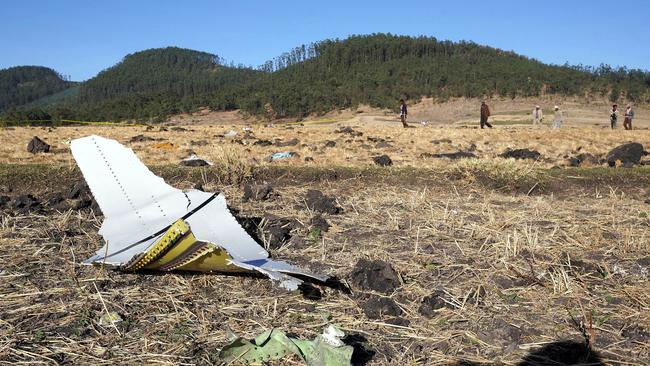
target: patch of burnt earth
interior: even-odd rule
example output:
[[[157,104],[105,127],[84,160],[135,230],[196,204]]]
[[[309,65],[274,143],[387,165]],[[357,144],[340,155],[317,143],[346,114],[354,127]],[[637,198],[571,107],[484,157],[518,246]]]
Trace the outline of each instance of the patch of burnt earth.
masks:
[[[347,134],[354,137],[362,136],[364,134],[363,133],[359,131],[355,131],[355,130],[348,126],[344,127],[342,127],[337,130],[335,130],[335,133]]]
[[[351,283],[355,287],[362,290],[371,290],[387,294],[395,291],[401,284],[398,274],[389,263],[379,260],[369,260],[361,258],[356,264],[350,274]]]
[[[131,143],[146,142],[150,141],[154,141],[157,140],[151,137],[140,134],[140,135],[133,136],[129,141]]]
[[[245,183],[244,188],[243,201],[246,202],[251,200],[256,201],[261,201],[268,200],[273,194],[273,187],[268,182],[264,182],[259,184],[253,183]]]
[[[342,208],[339,207],[336,202],[336,198],[330,196],[324,195],[321,191],[317,190],[308,190],[305,197],[305,201],[308,208],[316,212],[322,213],[333,214],[338,214],[342,212]]]
[[[402,314],[402,310],[393,299],[387,297],[375,295],[368,295],[365,300],[361,302],[359,306],[360,306],[365,315],[370,319],[380,319],[386,316],[398,316]]]
[[[465,158],[478,158],[476,157],[478,156],[473,153],[465,151],[457,151],[459,152],[447,153],[429,153],[425,152],[420,155],[421,158],[446,158],[451,160],[455,160]]]
[[[296,219],[283,218],[272,215],[267,215],[263,217],[250,217],[240,216],[236,209],[230,208],[233,215],[245,231],[259,244],[270,249],[278,249],[287,243],[292,239],[291,230],[301,227],[299,223]]]
[[[393,162],[389,156],[384,154],[385,155],[376,156],[372,157],[373,161],[375,164],[383,167],[388,166],[392,166]]]
[[[41,203],[37,198],[30,194],[22,195],[16,197],[12,200],[7,205],[9,209],[16,213],[22,214],[32,212],[39,212],[43,210],[43,207]]]
[[[530,149],[512,149],[508,148],[508,149],[498,156],[505,158],[524,159],[538,160],[542,156],[538,151]]]

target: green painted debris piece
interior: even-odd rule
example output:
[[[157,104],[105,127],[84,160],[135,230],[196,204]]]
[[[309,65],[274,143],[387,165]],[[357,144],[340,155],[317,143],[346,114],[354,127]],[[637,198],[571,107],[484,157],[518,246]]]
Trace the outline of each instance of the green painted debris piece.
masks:
[[[350,366],[353,351],[353,347],[344,345],[339,339],[344,334],[339,330],[331,326],[325,330],[324,334],[316,337],[313,341],[296,339],[287,336],[282,330],[274,329],[263,332],[251,342],[240,337],[222,349],[219,354],[220,360],[227,364],[259,364],[280,359],[291,353],[298,355],[309,366]]]

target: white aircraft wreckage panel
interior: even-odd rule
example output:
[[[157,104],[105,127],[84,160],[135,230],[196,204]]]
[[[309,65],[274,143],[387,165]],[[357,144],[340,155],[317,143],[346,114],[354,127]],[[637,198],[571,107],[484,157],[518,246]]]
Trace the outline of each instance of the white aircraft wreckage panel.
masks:
[[[312,274],[285,262],[268,259],[269,253],[257,244],[240,225],[229,210],[224,196],[193,190],[183,191],[170,186],[148,169],[133,152],[116,141],[93,135],[71,141],[71,148],[73,156],[104,215],[104,220],[99,231],[107,244],[86,260],[85,264],[105,264],[115,266],[127,271],[146,269],[167,271],[175,269],[208,272],[239,272],[252,271],[261,273],[281,283],[283,287],[294,290],[303,281],[291,275],[306,276],[322,281],[327,280],[327,276]]]

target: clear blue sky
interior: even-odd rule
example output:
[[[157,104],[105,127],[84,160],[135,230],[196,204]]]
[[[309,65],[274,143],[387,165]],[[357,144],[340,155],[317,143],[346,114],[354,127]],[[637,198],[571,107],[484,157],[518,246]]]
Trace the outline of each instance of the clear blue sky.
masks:
[[[434,36],[440,39],[467,40],[520,53],[548,63],[598,65],[602,63],[650,70],[650,0],[580,0],[434,1],[351,1],[284,1],[268,0],[264,1],[120,0],[3,0],[0,27],[0,69],[17,65],[44,65],[71,76],[72,80],[85,80],[122,59],[126,54],[153,47],[176,46],[214,53],[237,63],[256,66],[298,45],[328,38],[344,38],[351,34],[385,33]]]

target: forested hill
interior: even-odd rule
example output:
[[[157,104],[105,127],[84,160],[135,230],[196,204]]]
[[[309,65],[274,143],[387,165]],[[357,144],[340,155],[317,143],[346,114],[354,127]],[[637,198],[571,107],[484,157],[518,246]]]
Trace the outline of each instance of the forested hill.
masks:
[[[128,55],[119,63],[80,85],[79,92],[33,115],[70,118],[119,120],[123,119],[160,120],[171,114],[190,111],[207,106],[215,110],[241,109],[247,112],[272,118],[298,117],[366,103],[376,107],[394,108],[402,96],[414,101],[427,95],[442,100],[451,97],[516,96],[533,96],[544,94],[581,95],[598,98],[605,96],[615,101],[620,98],[645,103],[650,102],[650,72],[636,70],[548,65],[514,53],[466,42],[439,41],[430,37],[411,37],[377,34],[365,36],[353,36],[343,40],[328,40],[299,47],[255,69],[229,66],[216,55],[174,47],[148,50]],[[19,120],[29,109],[13,109],[5,114],[5,120]]]
[[[4,110],[10,107],[22,105],[29,103],[43,97],[59,92],[72,86],[74,83],[66,80],[55,71],[49,68],[38,66],[20,66],[0,70],[0,111]]]
[[[299,115],[367,103],[373,106],[395,108],[399,98],[403,96],[413,100],[425,96],[432,96],[443,100],[449,97],[515,96],[534,96],[544,93],[550,94],[607,96],[614,100],[623,97],[631,100],[650,102],[650,73],[637,70],[615,69],[604,66],[596,69],[592,68],[548,65],[514,53],[466,42],[438,41],[434,38],[426,37],[417,38],[379,34],[370,36],[354,36],[342,41],[325,41],[305,47],[299,47],[266,65],[265,69],[272,69],[252,101],[244,101],[244,109],[260,113],[265,111],[258,107],[270,103],[278,116]]]

